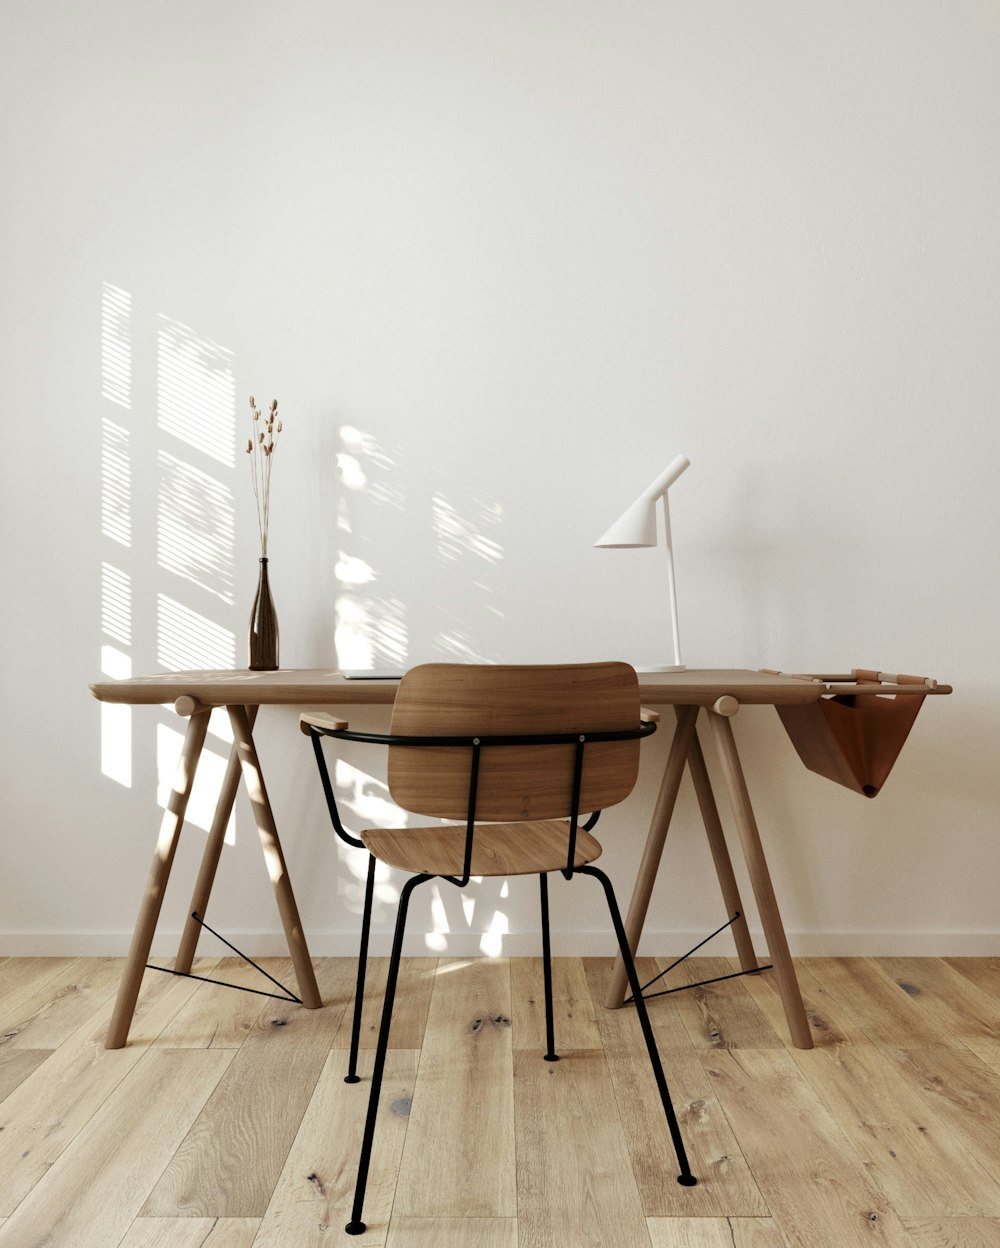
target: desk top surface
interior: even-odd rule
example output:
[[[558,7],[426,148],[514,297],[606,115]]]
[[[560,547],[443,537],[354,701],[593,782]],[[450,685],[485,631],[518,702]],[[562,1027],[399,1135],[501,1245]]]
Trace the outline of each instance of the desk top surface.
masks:
[[[347,678],[335,669],[282,669],[270,672],[231,670],[168,672],[151,676],[91,683],[91,692],[100,701],[135,705],[170,703],[183,696],[193,697],[206,706],[253,705],[329,706],[367,704],[390,705],[394,700],[399,680]],[[797,677],[737,669],[695,669],[678,672],[638,673],[641,701],[651,705],[711,705],[721,696],[728,693],[744,704],[786,705],[814,702],[828,691],[822,683]]]

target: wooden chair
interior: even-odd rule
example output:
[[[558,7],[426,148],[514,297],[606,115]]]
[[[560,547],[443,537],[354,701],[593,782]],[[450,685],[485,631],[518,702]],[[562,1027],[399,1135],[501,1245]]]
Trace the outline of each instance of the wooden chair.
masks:
[[[353,1236],[365,1232],[362,1213],[408,905],[414,888],[435,877],[464,888],[473,876],[539,875],[547,1047],[544,1060],[555,1061],[547,875],[558,870],[568,881],[578,875],[593,876],[601,883],[628,976],[679,1167],[678,1183],[695,1185],[610,879],[592,864],[602,849],[591,833],[602,808],[627,798],[637,779],[640,739],[656,730],[652,718],[641,711],[636,673],[627,664],[615,662],[551,666],[485,666],[431,663],[411,669],[400,681],[388,736],[348,731],[348,724],[319,713],[302,715],[302,730],[311,737],[335,832],[348,842],[370,850],[348,1081],[354,1083],[376,859],[411,874],[401,890],[351,1220],[344,1229]],[[369,829],[354,839],[341,824],[321,742],[323,737],[388,746],[387,778],[391,797],[402,808],[426,817],[461,821],[450,825]]]

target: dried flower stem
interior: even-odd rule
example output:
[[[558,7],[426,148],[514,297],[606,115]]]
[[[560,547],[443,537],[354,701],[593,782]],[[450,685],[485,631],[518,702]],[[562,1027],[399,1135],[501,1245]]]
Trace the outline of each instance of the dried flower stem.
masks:
[[[282,421],[277,418],[278,400],[273,400],[265,417],[256,406],[255,399],[251,395],[250,400],[251,414],[251,437],[247,440],[246,451],[251,457],[251,476],[256,505],[261,557],[267,557],[270,507],[270,489],[273,455],[282,426]]]

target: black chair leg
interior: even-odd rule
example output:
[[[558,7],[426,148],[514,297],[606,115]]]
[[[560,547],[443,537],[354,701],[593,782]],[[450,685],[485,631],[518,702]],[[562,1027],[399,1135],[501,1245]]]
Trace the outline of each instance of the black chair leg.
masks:
[[[362,1011],[363,1007],[373,894],[376,860],[373,855],[369,855],[362,928],[355,998],[348,1073],[343,1080],[347,1083],[355,1083],[360,1081],[357,1071],[357,1065]]]
[[[539,876],[540,884],[542,940],[543,948],[543,967],[546,1020],[546,1037],[547,1051],[543,1059],[549,1062],[555,1062],[560,1059],[555,1052],[554,1039],[554,1031],[550,936],[547,875],[542,872]]]
[[[662,1103],[680,1171],[677,1182],[685,1186],[694,1186],[698,1181],[691,1171],[653,1033],[613,888],[609,879],[602,871],[588,864],[574,870],[596,877],[603,886],[619,946]]]
[[[434,877],[427,875],[412,876],[404,885],[401,892],[393,945],[391,953],[380,1028],[373,1070],[371,1088],[351,1218],[345,1229],[348,1234],[359,1235],[364,1233],[366,1225],[361,1219],[374,1137],[378,1106],[391,1025],[392,1012],[408,906],[413,889],[419,884]]]

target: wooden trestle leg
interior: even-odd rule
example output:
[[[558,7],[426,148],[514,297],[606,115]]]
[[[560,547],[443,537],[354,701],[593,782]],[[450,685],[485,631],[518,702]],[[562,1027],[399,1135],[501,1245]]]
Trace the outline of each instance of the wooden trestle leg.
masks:
[[[211,827],[208,834],[199,873],[192,896],[174,966],[176,972],[188,975],[192,969],[202,925],[191,916],[195,912],[204,920],[225,840],[225,836],[241,777],[241,765],[238,746],[233,744]],[[252,730],[259,707],[251,706],[246,708],[248,723]]]
[[[677,707],[677,723],[663,777],[624,926],[629,947],[634,955],[643,926],[690,747],[698,711],[696,706]],[[620,953],[616,959],[605,1001],[607,1008],[618,1008],[623,1004],[628,976]]]
[[[698,735],[695,729],[691,742],[688,762],[708,840],[728,917],[739,915],[731,924],[742,971],[757,970],[758,965],[718,810]]]
[[[719,755],[745,859],[776,980],[793,1043],[800,1049],[812,1049],[813,1042],[758,831],[744,775],[738,755],[728,712],[714,710],[709,713],[709,720]]]
[[[228,710],[238,751],[244,782],[250,797],[268,871],[274,890],[303,1005],[312,1009],[321,1007],[322,1002],[306,943],[255,747],[247,707],[229,705]]]
[[[191,715],[184,740],[175,780],[162,821],[158,840],[105,1044],[109,1050],[125,1046],[178,842],[197,767],[207,732],[210,710],[206,708]]]

